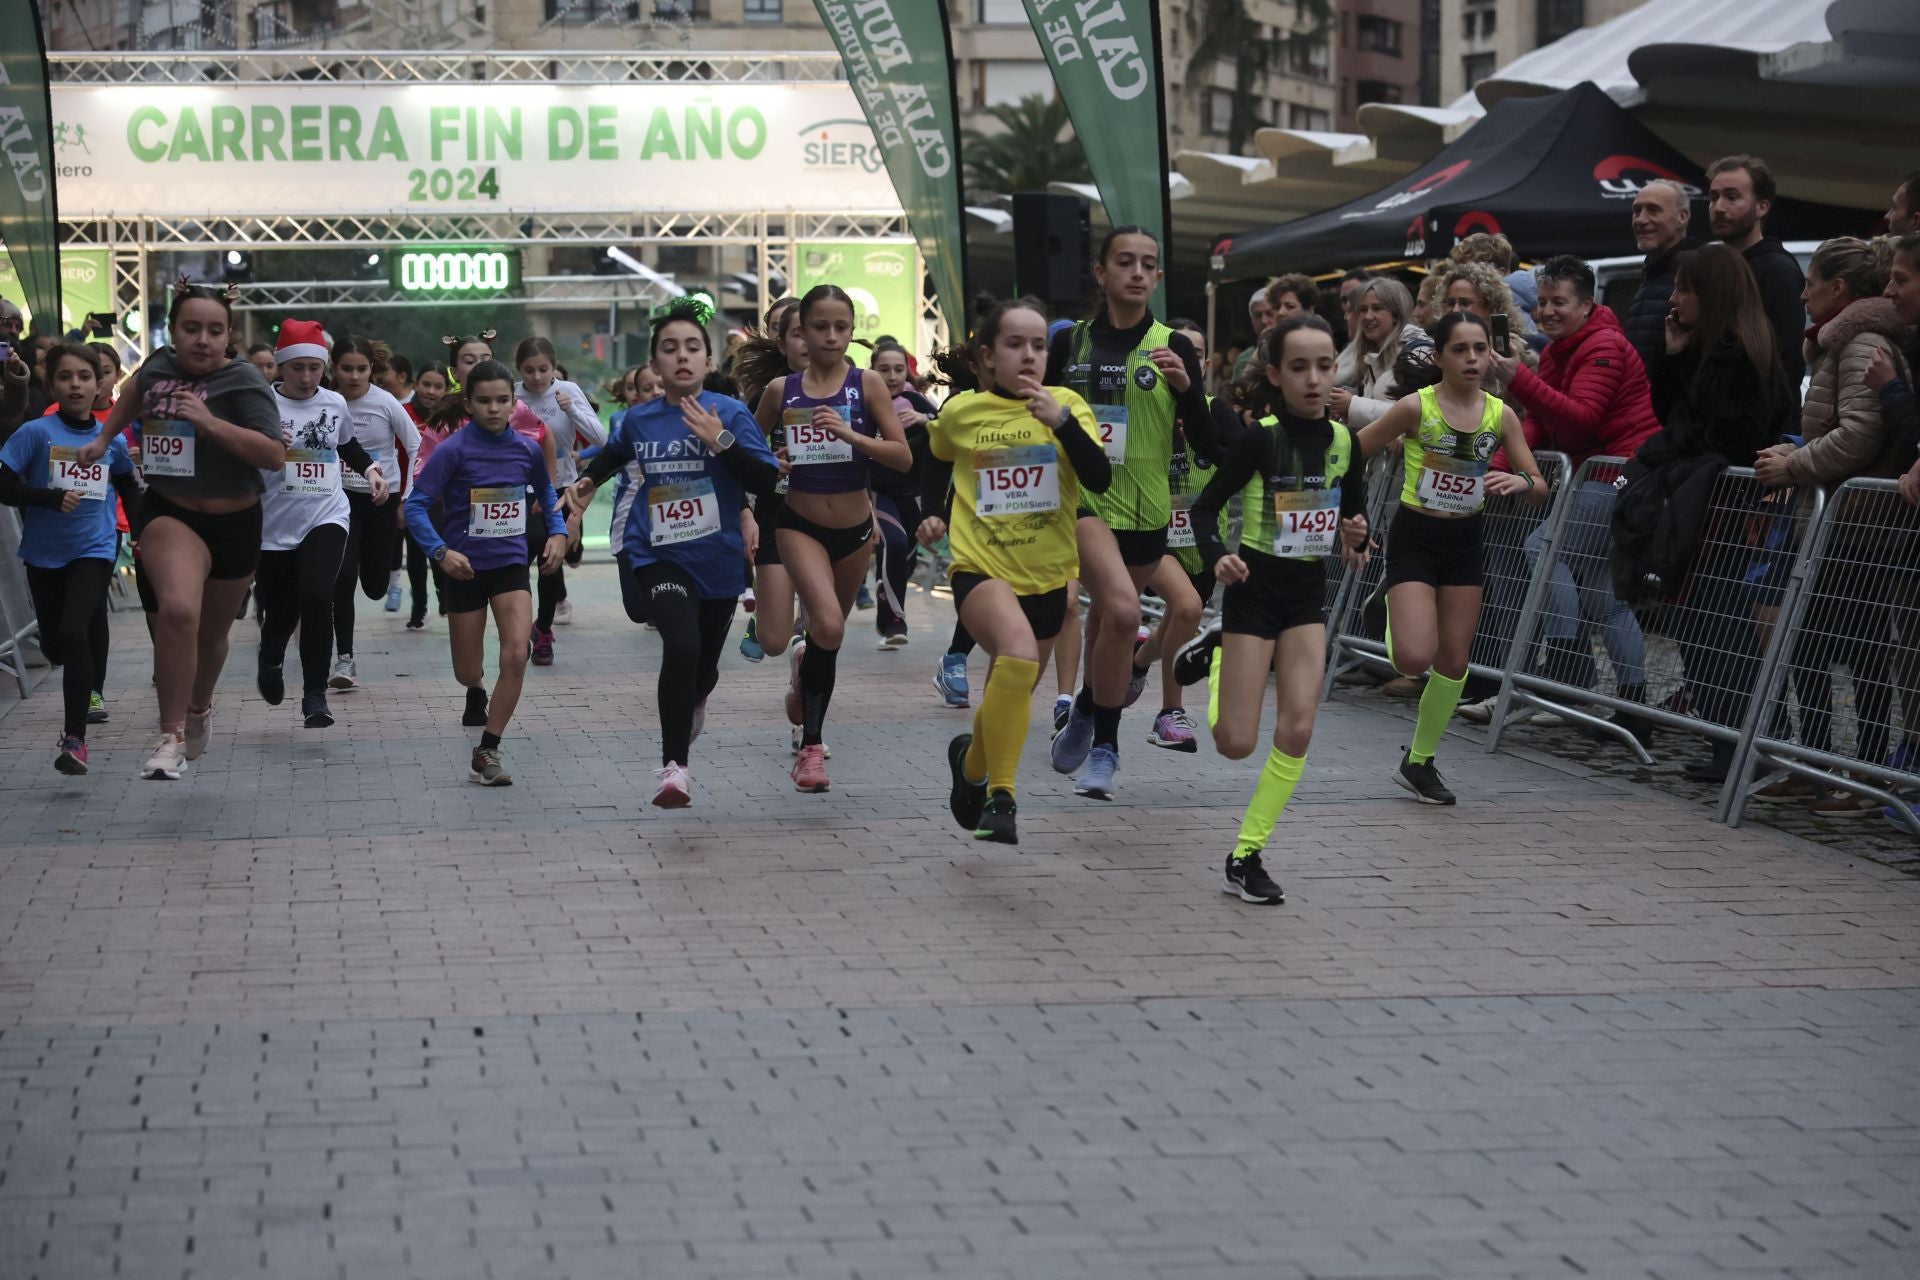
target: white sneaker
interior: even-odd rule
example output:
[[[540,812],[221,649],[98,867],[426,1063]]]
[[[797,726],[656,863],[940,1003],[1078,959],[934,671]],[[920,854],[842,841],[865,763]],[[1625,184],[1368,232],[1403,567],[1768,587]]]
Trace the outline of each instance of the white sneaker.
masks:
[[[176,737],[171,733],[163,732],[158,737],[142,770],[142,777],[151,780],[178,780],[187,769],[187,756],[184,740]]]
[[[211,702],[205,710],[197,713],[189,709],[186,716],[185,727],[184,756],[189,761],[199,759],[208,745],[213,707]]]
[[[1490,724],[1498,701],[1497,694],[1475,702],[1459,704],[1455,713],[1458,717],[1469,722],[1482,725]]]
[[[685,765],[670,763],[656,771],[661,782],[651,803],[656,807],[669,808],[687,807],[690,803],[690,773]]]
[[[572,620],[572,609],[570,600],[562,599],[556,607],[554,621],[556,625],[569,625]]]
[[[349,689],[357,686],[357,668],[353,655],[343,655],[335,662],[328,683],[332,689]]]
[[[1566,718],[1554,712],[1542,710],[1537,710],[1525,719],[1527,723],[1534,727],[1547,728],[1556,728],[1565,727],[1568,722]]]

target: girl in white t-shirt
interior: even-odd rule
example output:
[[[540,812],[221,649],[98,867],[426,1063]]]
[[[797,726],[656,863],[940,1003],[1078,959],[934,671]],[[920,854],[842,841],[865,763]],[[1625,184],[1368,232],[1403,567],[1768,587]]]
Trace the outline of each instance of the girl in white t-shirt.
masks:
[[[515,366],[520,378],[515,395],[545,423],[556,444],[556,486],[563,490],[577,479],[576,450],[583,445],[603,446],[608,438],[589,399],[578,385],[560,376],[554,347],[545,337],[529,337],[515,348]],[[563,571],[539,577],[538,602],[533,639],[533,660],[536,665],[551,665],[553,645],[552,626],[570,621]],[[580,542],[580,516],[569,517],[570,563],[578,564]],[[535,529],[530,538],[530,559],[537,559],[543,540]]]
[[[400,501],[405,494],[398,453],[417,454],[420,444],[418,428],[393,395],[372,383],[375,376],[384,367],[391,352],[384,342],[348,337],[335,343],[332,353],[335,384],[353,420],[353,436],[374,460],[385,479],[386,495],[375,499],[366,480],[353,475],[344,479],[351,515],[347,546],[336,584],[333,627],[337,657],[329,683],[335,689],[353,688],[357,681],[354,645],[356,583],[369,599],[382,599],[387,593],[401,526]]]

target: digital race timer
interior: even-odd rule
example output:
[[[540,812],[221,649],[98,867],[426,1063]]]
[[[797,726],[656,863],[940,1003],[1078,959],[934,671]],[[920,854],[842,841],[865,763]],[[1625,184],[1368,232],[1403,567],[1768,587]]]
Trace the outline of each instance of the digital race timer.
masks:
[[[513,292],[519,289],[521,281],[520,253],[517,249],[486,246],[438,246],[430,248],[403,249],[392,257],[392,286],[403,293],[462,294]]]

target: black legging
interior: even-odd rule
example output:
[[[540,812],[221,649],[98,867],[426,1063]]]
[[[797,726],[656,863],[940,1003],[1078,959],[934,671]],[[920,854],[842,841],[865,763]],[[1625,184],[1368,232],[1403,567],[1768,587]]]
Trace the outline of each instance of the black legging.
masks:
[[[40,633],[40,647],[49,662],[63,666],[64,734],[84,739],[91,694],[104,688],[109,646],[107,593],[114,568],[114,560],[82,557],[56,569],[25,566]]]
[[[333,631],[336,651],[342,656],[353,655],[355,620],[354,592],[356,584],[368,599],[379,599],[385,596],[391,572],[392,548],[399,531],[395,521],[394,497],[376,507],[369,494],[347,489],[350,512],[350,524],[334,590],[333,603]]]
[[[412,614],[417,617],[424,617],[427,611],[426,584],[430,572],[433,581],[435,602],[441,601],[444,590],[444,574],[440,567],[432,562],[409,530],[405,532],[406,564],[410,585]]]
[[[911,497],[876,493],[874,501],[882,538],[877,553],[877,579],[881,589],[878,593],[876,625],[883,633],[897,626],[905,626],[904,606],[908,581],[914,569],[917,553],[916,531],[920,522],[918,503]]]
[[[303,692],[323,692],[328,681],[333,631],[329,624],[335,608],[336,588],[349,539],[348,529],[329,524],[312,529],[295,549],[262,551],[255,589],[264,611],[260,635],[260,656],[268,665],[282,664],[290,637],[298,626]]]
[[[567,598],[563,567],[550,575],[543,574],[537,575],[535,588],[537,608],[534,626],[536,630],[551,631],[558,604]],[[538,566],[550,535],[544,515],[529,498],[527,540],[530,565]]]
[[[703,600],[690,574],[678,567],[658,561],[629,571],[621,558],[621,573],[646,601],[647,616],[659,632],[664,652],[657,685],[657,699],[662,731],[662,764],[688,763],[694,709],[717,685],[719,658],[725,646],[737,600],[734,596]]]

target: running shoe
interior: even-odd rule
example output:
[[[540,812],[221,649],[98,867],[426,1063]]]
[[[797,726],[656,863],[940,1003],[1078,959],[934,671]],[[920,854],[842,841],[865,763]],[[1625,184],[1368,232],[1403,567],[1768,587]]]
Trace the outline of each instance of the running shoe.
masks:
[[[751,662],[756,663],[762,662],[766,654],[757,639],[756,618],[750,617],[738,647],[742,657]]]
[[[466,705],[461,722],[464,728],[484,728],[488,718],[488,694],[484,687],[471,687],[466,690]]]
[[[1074,700],[1073,695],[1061,694],[1056,696],[1053,707],[1052,718],[1053,730],[1056,734],[1065,727],[1071,712]]]
[[[951,739],[947,751],[951,775],[950,810],[957,824],[964,830],[974,830],[978,828],[983,807],[987,799],[985,782],[973,782],[965,776],[964,761],[972,740],[972,733],[962,733]]]
[[[670,763],[658,770],[659,786],[651,802],[655,807],[668,808],[687,807],[690,803],[690,773],[685,765]]]
[[[109,720],[109,714],[103,696],[100,692],[96,691],[89,695],[89,707],[86,718],[89,725],[95,725],[105,723]]]
[[[878,643],[877,648],[882,651],[896,650],[907,646],[909,642],[908,632],[904,624],[899,624],[883,634]]]
[[[1423,804],[1450,806],[1456,804],[1456,797],[1444,784],[1432,759],[1416,765],[1407,754],[1393,776],[1396,783],[1414,795]]]
[[[385,600],[385,611],[391,613],[399,613],[403,600],[403,592],[401,586],[396,584],[389,587]]]
[[[1176,652],[1173,667],[1175,681],[1183,687],[1200,683],[1206,680],[1210,672],[1213,653],[1221,644],[1222,622],[1217,618]]]
[[[1050,746],[1050,760],[1055,771],[1064,774],[1073,773],[1086,763],[1091,750],[1094,731],[1094,721],[1090,712],[1082,712],[1076,699],[1071,705],[1067,722],[1055,733]]]
[[[1473,702],[1463,702],[1456,708],[1456,716],[1471,723],[1482,725],[1490,724],[1498,702],[1498,694]]]
[[[554,657],[554,638],[551,629],[541,629],[536,627],[533,634],[530,656],[533,665],[545,667],[553,665]]]
[[[283,702],[285,694],[283,668],[282,663],[268,663],[263,657],[258,660],[256,678],[256,688],[265,702],[270,705],[279,705]]]
[[[1143,669],[1136,665],[1131,666],[1127,691],[1122,708],[1131,708],[1144,693],[1150,673],[1150,669]],[[1137,638],[1133,651],[1136,658],[1138,653],[1144,642]]]
[[[800,725],[792,725],[790,733],[790,753],[797,757],[803,748],[804,736],[804,728]],[[832,760],[831,747],[823,742],[821,748],[826,759]]]
[[[963,709],[970,707],[970,689],[968,684],[966,655],[949,652],[941,657],[939,669],[932,680],[948,708]]]
[[[1180,752],[1195,753],[1198,749],[1194,724],[1182,707],[1164,710],[1156,717],[1148,738],[1150,745]]]
[[[197,760],[205,751],[210,737],[210,724],[214,708],[210,701],[209,707],[197,712],[189,708],[186,715],[184,751],[186,760]]]
[[[312,729],[332,727],[336,722],[328,706],[325,690],[316,690],[304,694],[302,701],[302,712],[305,728]]]
[[[748,587],[739,598],[739,603],[743,611],[749,615],[754,614],[756,607],[756,597],[753,587]]]
[[[344,690],[354,688],[357,684],[357,666],[352,654],[343,654],[335,661],[328,684],[331,688]]]
[[[557,603],[554,618],[555,625],[570,625],[573,619],[573,611],[570,599],[563,599]]]
[[[420,631],[426,628],[426,619],[424,610],[417,610],[411,614],[408,621],[405,625],[408,631]]]
[[[1110,747],[1101,746],[1092,748],[1086,763],[1075,786],[1075,793],[1085,797],[1111,801],[1114,788],[1114,777],[1118,768],[1117,751]]]
[[[1830,818],[1859,818],[1872,816],[1880,811],[1883,806],[1878,799],[1864,794],[1841,790],[1833,790],[1807,807],[1815,817]]]
[[[801,684],[801,666],[806,646],[805,640],[796,640],[790,647],[790,674],[789,685],[785,695],[785,713],[791,725],[802,725],[804,718],[804,697]]]
[[[696,703],[692,713],[689,743],[697,741],[703,731],[706,715],[707,699],[703,698]]]
[[[66,735],[61,738],[54,766],[59,773],[72,776],[82,776],[88,772],[88,749],[84,740],[76,736]]]
[[[973,829],[974,839],[1018,846],[1017,825],[1017,807],[1013,795],[1005,790],[996,790],[987,800]]]
[[[151,780],[178,780],[186,770],[188,765],[184,741],[169,732],[162,732],[158,737],[142,770],[142,777]]]
[[[1228,855],[1223,875],[1222,892],[1239,897],[1244,902],[1265,905],[1278,905],[1285,901],[1283,887],[1266,873],[1259,852],[1251,852],[1243,856]]]
[[[875,608],[875,600],[872,592],[867,583],[863,581],[858,588],[855,605],[857,610],[869,610]]]
[[[472,754],[468,778],[470,782],[486,786],[512,786],[512,777],[503,768],[499,748],[476,748]]]
[[[802,747],[791,770],[791,777],[797,789],[804,792],[821,793],[830,790],[830,785],[825,766],[825,751],[820,745]]]

